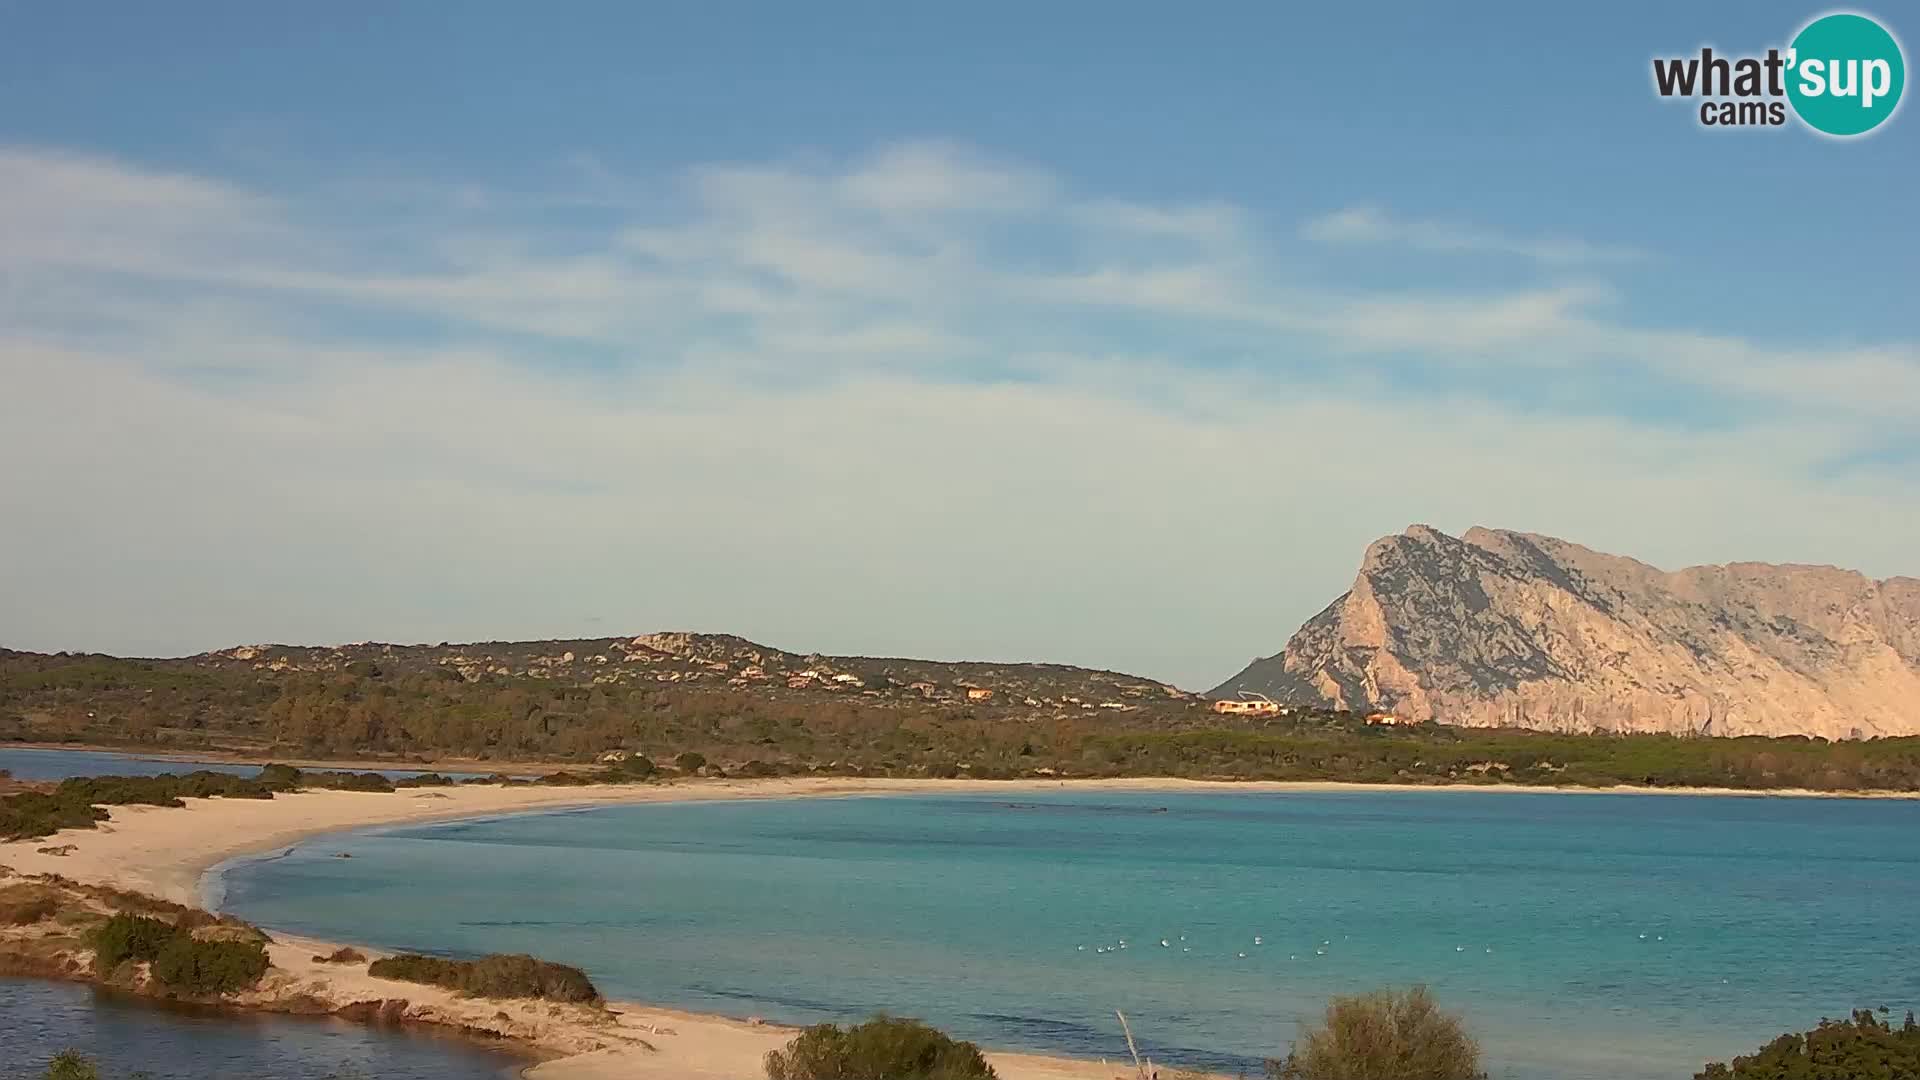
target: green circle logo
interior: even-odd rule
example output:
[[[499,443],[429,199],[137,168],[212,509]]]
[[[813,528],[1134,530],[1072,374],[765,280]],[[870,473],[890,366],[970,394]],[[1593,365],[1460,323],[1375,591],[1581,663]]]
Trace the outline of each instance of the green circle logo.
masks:
[[[1887,120],[1897,108],[1904,85],[1904,58],[1898,43],[1888,31],[1869,17],[1850,13],[1836,13],[1816,19],[1799,32],[1789,47],[1787,94],[1796,113],[1809,126],[1830,136],[1846,137],[1864,134]]]

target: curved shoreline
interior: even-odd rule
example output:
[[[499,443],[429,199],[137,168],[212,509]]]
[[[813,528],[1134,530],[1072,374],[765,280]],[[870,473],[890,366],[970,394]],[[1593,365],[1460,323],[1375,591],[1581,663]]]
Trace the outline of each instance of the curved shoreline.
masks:
[[[324,790],[281,795],[271,800],[188,799],[184,808],[116,806],[99,829],[63,831],[56,846],[45,839],[0,843],[0,863],[21,874],[54,874],[197,906],[205,876],[222,866],[326,835],[397,826],[640,803],[924,793],[930,790],[980,790],[971,782],[834,781],[804,780],[556,788],[477,786],[382,793]],[[508,1039],[546,1060],[525,1071],[534,1080],[757,1080],[765,1053],[784,1044],[795,1029],[638,1003],[608,1002],[608,1013],[536,1003],[465,1000],[436,988],[372,978],[362,967],[329,965],[317,959],[341,945],[263,928],[272,933],[270,987],[234,998],[235,1007],[283,1011],[288,998],[324,1003],[334,1009],[399,1001],[407,1006],[402,1020]],[[1112,1080],[1123,1071],[1103,1062],[1020,1052],[989,1052],[1003,1080]],[[72,844],[72,852],[58,857],[37,849]],[[370,957],[389,951],[360,947]]]
[[[59,874],[89,884],[111,885],[198,907],[225,867],[322,836],[451,821],[657,802],[1049,791],[1342,793],[1470,791],[1815,797],[1825,793],[1467,786],[1374,785],[1274,782],[1217,782],[1164,779],[982,781],[855,778],[792,778],[748,781],[703,781],[562,788],[476,785],[379,793],[321,790],[281,795],[272,800],[189,799],[184,808],[116,806],[99,829],[63,831],[56,846],[45,839],[0,843],[0,862],[23,874]],[[276,933],[273,965],[287,976],[280,987],[341,1005],[406,998],[420,1021],[501,1036],[554,1058],[528,1070],[535,1080],[620,1080],[657,1075],[675,1080],[754,1080],[763,1056],[791,1036],[791,1029],[634,1003],[611,1003],[612,1017],[562,1016],[525,1003],[476,1003],[411,984],[372,979],[363,970],[323,964],[314,959],[338,944]],[[1036,1053],[989,1053],[1004,1080],[1111,1080],[1131,1067]],[[44,855],[38,848],[73,845],[67,856]]]

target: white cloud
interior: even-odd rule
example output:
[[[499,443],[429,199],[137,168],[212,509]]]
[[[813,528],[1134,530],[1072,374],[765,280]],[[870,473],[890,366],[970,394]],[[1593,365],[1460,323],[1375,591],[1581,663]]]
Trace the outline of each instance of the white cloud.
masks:
[[[1235,245],[1243,242],[1250,228],[1245,214],[1235,207],[1219,203],[1164,207],[1110,199],[1095,199],[1077,204],[1071,209],[1078,219],[1093,228],[1141,235],[1179,238],[1202,244]]]
[[[1331,339],[1357,349],[1417,349],[1474,354],[1521,347],[1534,351],[1522,360],[1551,363],[1553,351],[1574,328],[1580,311],[1610,296],[1607,290],[1591,285],[1571,285],[1487,296],[1397,296],[1392,294],[1327,303],[1313,319],[1317,327]]]
[[[1357,246],[1397,246],[1440,254],[1479,254],[1517,257],[1560,266],[1632,262],[1644,258],[1644,253],[1627,247],[1594,244],[1587,241],[1562,237],[1517,237],[1495,231],[1457,224],[1396,219],[1376,207],[1348,207],[1307,221],[1302,230],[1305,237],[1323,244]]]
[[[965,146],[945,141],[914,141],[885,148],[871,160],[840,177],[837,186],[849,205],[893,212],[966,211],[1003,212],[1042,205],[1053,198],[1056,185],[1050,176],[1036,170],[992,161]]]
[[[599,228],[559,231],[523,201],[457,185],[459,212],[438,217],[431,186],[390,185],[377,217],[325,189],[272,192],[26,147],[0,152],[0,215],[35,228],[33,244],[0,248],[0,458],[24,463],[0,480],[7,557],[0,571],[0,639],[17,646],[175,652],[246,641],[475,638],[704,626],[805,649],[1065,659],[1207,684],[1283,638],[1348,583],[1365,542],[1414,520],[1534,528],[1667,563],[1740,558],[1798,559],[1910,572],[1920,493],[1904,473],[1830,468],[1920,415],[1920,359],[1909,344],[1786,349],[1720,334],[1635,328],[1613,285],[1546,278],[1521,290],[1392,292],[1304,287],[1240,207],[1129,202],[952,144],[913,143],[844,162],[733,164],[630,184],[595,163],[589,196],[550,199],[604,215]],[[1528,411],[1498,389],[1524,380],[1601,377],[1624,364],[1640,377],[1754,410],[1744,423],[1681,431],[1584,399],[1554,415]],[[1417,398],[1393,383],[1396,363],[1442,374]],[[412,199],[433,228],[409,225]]]

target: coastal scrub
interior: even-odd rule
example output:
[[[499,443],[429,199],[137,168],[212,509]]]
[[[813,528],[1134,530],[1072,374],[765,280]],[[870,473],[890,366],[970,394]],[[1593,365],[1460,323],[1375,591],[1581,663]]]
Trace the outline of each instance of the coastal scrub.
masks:
[[[599,991],[581,969],[520,954],[493,954],[470,962],[408,953],[380,959],[369,964],[369,974],[377,977],[434,985],[472,997],[512,999],[532,998],[570,1004],[597,1004],[602,1001]]]
[[[261,940],[229,936],[210,940],[199,939],[184,918],[181,923],[122,912],[108,917],[92,934],[91,941],[95,951],[94,970],[101,977],[112,977],[126,962],[147,963],[152,977],[169,990],[193,996],[220,996],[252,988],[266,972],[269,963]]]
[[[764,1062],[768,1080],[995,1080],[996,1074],[976,1044],[957,1040],[922,1022],[881,1015],[846,1030],[832,1023],[807,1027],[781,1050],[769,1052]]]
[[[1402,992],[1378,991],[1364,995],[1336,997],[1329,1003],[1321,1026],[1304,1032],[1286,1058],[1266,1062],[1267,1077],[1277,1080],[1486,1080],[1479,1061],[1479,1049],[1459,1019],[1442,1011],[1424,986]]]

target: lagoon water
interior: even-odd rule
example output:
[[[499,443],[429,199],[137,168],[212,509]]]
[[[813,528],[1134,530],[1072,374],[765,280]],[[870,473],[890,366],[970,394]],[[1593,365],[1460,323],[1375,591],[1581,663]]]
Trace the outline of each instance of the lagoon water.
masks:
[[[526,1062],[504,1052],[451,1038],[324,1019],[263,1016],[171,1007],[95,991],[82,985],[0,978],[0,1078],[25,1080],[40,1076],[47,1061],[63,1050],[74,1049],[95,1060],[109,1080],[143,1074],[151,1080],[353,1080],[510,1080]]]
[[[1113,1057],[1125,1053],[1112,1010],[1123,1009],[1157,1061],[1252,1073],[1334,994],[1424,981],[1480,1034],[1497,1080],[1685,1080],[1706,1060],[1748,1051],[1773,1035],[1857,1008],[1920,1004],[1920,804],[1906,801],[1464,792],[1148,794],[1067,792],[636,805],[395,829],[315,841],[275,858],[236,863],[223,874],[224,906],[266,925],[342,940],[460,954],[521,950],[584,966],[611,996],[786,1022],[856,1019],[879,1009],[918,1016],[991,1046]]]

